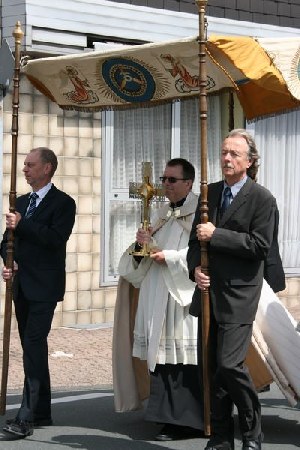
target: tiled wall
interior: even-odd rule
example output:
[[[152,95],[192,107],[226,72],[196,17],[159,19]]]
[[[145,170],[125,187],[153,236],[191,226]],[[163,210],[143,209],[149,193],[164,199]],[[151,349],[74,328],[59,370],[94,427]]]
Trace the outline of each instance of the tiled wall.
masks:
[[[299,28],[300,16],[300,5],[299,0],[208,0],[207,5],[206,12],[208,16],[260,23],[285,27]],[[198,14],[198,9],[195,0],[122,0],[122,3],[127,3],[140,6],[147,6],[153,8],[184,12],[194,14]],[[119,0],[111,0],[119,3]]]
[[[17,193],[22,194],[28,192],[30,188],[25,181],[22,172],[23,163],[26,155],[31,148],[42,146],[47,146],[57,153],[59,162],[57,171],[53,179],[55,185],[73,197],[77,205],[77,212],[75,225],[67,247],[67,278],[66,293],[64,301],[58,305],[53,324],[54,327],[82,324],[112,322],[116,288],[99,288],[100,270],[100,232],[101,204],[101,117],[100,113],[93,113],[64,112],[55,104],[50,102],[30,85],[23,77],[20,86],[20,93],[17,184]],[[5,213],[8,209],[8,195],[10,188],[11,143],[11,95],[7,94],[4,101],[3,124],[4,128],[3,149],[3,171],[2,232],[5,225]],[[1,294],[1,326],[3,317],[5,285],[1,280],[0,284]],[[16,327],[14,318],[11,326]]]

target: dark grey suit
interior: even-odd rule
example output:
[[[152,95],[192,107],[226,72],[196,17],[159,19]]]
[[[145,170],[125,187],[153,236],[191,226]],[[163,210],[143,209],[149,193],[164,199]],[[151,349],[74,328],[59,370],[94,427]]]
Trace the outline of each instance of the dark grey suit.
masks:
[[[62,301],[65,291],[65,272],[66,244],[74,225],[76,205],[73,199],[53,185],[29,219],[24,218],[29,201],[29,194],[21,196],[16,200],[16,209],[22,216],[14,233],[15,239],[14,258],[18,265],[18,269],[13,281],[13,295],[20,338],[23,350],[23,358],[25,378],[22,404],[17,416],[20,420],[27,421],[51,419],[51,400],[50,381],[48,363],[48,354],[47,337],[51,327],[54,311],[58,301]],[[5,263],[6,255],[7,233],[6,230],[1,245],[1,255]]]
[[[246,368],[243,364],[251,340],[252,324],[254,320],[262,287],[264,271],[264,262],[271,248],[275,223],[276,201],[269,191],[248,178],[246,182],[225,212],[222,218],[219,218],[219,209],[223,186],[223,181],[209,185],[208,192],[209,221],[217,226],[208,245],[210,285],[212,370],[214,374],[214,394],[212,398],[212,422],[213,434],[218,435],[221,440],[233,441],[232,424],[233,403],[238,407],[241,432],[244,439],[257,439],[260,432],[260,406],[254,386]],[[191,278],[193,279],[195,268],[200,265],[200,244],[196,234],[196,226],[200,221],[200,213],[198,207],[191,233],[187,258]],[[190,310],[191,314],[199,316],[201,309],[200,291],[196,287]]]

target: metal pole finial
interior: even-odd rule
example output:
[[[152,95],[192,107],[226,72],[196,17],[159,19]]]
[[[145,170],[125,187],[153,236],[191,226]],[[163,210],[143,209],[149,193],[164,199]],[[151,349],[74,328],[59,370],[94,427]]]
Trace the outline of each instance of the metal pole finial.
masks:
[[[21,22],[19,21],[17,21],[14,29],[13,34],[15,41],[16,44],[21,44],[24,33],[21,28]]]

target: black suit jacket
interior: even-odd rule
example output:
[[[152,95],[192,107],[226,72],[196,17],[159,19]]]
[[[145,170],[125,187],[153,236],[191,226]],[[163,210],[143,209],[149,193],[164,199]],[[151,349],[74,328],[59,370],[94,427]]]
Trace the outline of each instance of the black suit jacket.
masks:
[[[21,196],[16,200],[16,209],[22,216],[14,233],[14,259],[18,265],[18,271],[14,277],[13,286],[14,298],[17,302],[20,285],[25,296],[32,301],[40,301],[55,302],[63,300],[65,289],[65,273],[66,245],[72,230],[75,220],[76,206],[74,200],[65,193],[59,190],[53,185],[29,219],[24,218],[29,201],[29,194]],[[5,262],[6,255],[7,233],[6,229],[1,245],[1,255]]]
[[[275,199],[268,190],[248,178],[245,184],[237,194],[219,222],[208,245],[209,263],[209,272],[211,281],[210,294],[212,311],[218,323],[252,323],[256,313],[264,275],[264,262],[271,248],[275,224],[275,212],[277,208]],[[195,217],[190,237],[187,259],[190,276],[193,280],[195,266],[199,266],[200,256],[200,244],[196,235],[196,226],[200,221],[200,211],[198,207]],[[210,222],[217,224],[219,207],[223,186],[223,181],[208,185],[208,214]],[[200,290],[196,288],[190,309],[190,313],[197,316],[201,314]]]

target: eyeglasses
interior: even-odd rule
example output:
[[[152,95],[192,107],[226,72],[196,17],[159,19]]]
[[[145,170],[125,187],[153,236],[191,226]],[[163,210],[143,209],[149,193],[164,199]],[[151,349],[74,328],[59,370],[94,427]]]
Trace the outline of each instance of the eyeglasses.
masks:
[[[186,180],[184,181],[188,180],[185,178],[181,178],[169,177],[163,176],[161,177],[160,178],[161,182],[164,183],[167,181],[172,184],[175,184],[177,181],[182,180]]]

